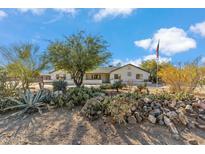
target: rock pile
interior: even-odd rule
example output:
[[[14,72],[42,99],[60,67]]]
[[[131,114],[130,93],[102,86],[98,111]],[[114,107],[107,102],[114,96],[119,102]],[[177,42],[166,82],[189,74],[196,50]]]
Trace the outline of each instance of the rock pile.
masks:
[[[114,118],[119,118],[120,115],[123,115],[124,119],[127,123],[134,124],[142,122],[147,120],[153,124],[157,124],[168,127],[172,133],[174,138],[179,139],[180,134],[179,133],[176,126],[182,125],[190,129],[196,127],[203,129],[205,129],[205,109],[201,108],[202,104],[205,103],[204,100],[195,98],[186,100],[180,100],[164,99],[153,98],[148,95],[144,97],[136,97],[125,95],[126,96],[114,97],[113,98],[107,97],[98,97],[88,100],[84,107],[82,108],[81,112],[85,115],[90,119],[97,119],[101,115],[108,116],[112,114],[106,114],[106,112],[109,113],[108,108],[112,105],[112,111],[117,113],[113,114],[114,116],[118,116]]]
[[[171,101],[166,100],[162,101],[163,100],[153,100],[149,98],[145,97],[144,99],[139,99],[137,103],[130,109],[131,114],[129,115],[133,118],[128,118],[128,123],[138,123],[142,121],[147,120],[152,123],[154,124],[158,124],[167,126],[173,134],[174,138],[178,138],[179,134],[179,133],[176,127],[179,124],[183,125],[189,128],[192,128],[196,126],[199,128],[205,129],[205,115],[202,113],[205,113],[204,109],[201,109],[199,104],[203,104],[203,100],[193,99],[194,100],[185,101],[169,100]]]

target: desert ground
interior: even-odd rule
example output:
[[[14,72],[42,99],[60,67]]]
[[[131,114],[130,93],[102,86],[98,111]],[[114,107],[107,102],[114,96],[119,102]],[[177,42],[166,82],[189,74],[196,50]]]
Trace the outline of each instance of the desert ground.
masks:
[[[0,120],[0,140],[0,144],[32,144],[44,145],[69,144],[82,145],[86,144],[103,145],[116,144],[114,145],[129,144],[127,145],[140,144],[146,145],[149,144],[172,145],[185,144],[205,144],[205,128],[188,128],[184,126],[180,125],[176,126],[179,132],[180,137],[178,138],[172,135],[168,127],[157,124],[153,124],[147,121],[144,121],[140,123],[132,124],[121,124],[113,123],[109,117],[104,117],[99,119],[95,121],[90,121],[80,114],[81,107],[76,107],[75,109],[69,110],[65,108],[51,108],[41,114],[37,113],[29,115],[27,118],[23,117],[17,120]],[[150,92],[154,92],[166,89],[166,87],[157,88],[155,87],[149,87]],[[202,89],[197,89],[197,93],[199,93],[203,98],[205,93]],[[0,119],[4,119],[8,114],[3,114],[5,115],[0,115]],[[201,122],[205,125],[205,121]]]
[[[92,144],[97,145],[101,144],[105,145],[114,144],[124,144],[126,145],[141,144],[145,145],[150,144],[176,145],[177,144],[205,144],[205,131],[201,129],[196,128],[192,129],[188,129],[182,126],[177,128],[180,130],[180,139],[175,139],[167,128],[163,126],[152,124],[146,121],[142,123],[134,125],[126,124],[128,125],[123,125],[115,124],[111,123],[109,119],[105,117],[101,120],[94,121],[90,121],[81,116],[79,112],[79,107],[69,112],[65,109],[52,109],[48,112],[43,113],[42,115],[36,114],[29,117],[24,120],[15,124],[14,125],[15,121],[9,121],[0,124],[0,130],[2,130],[9,125],[13,125],[10,129],[4,132],[1,136],[0,144],[44,144],[48,145],[63,144]]]

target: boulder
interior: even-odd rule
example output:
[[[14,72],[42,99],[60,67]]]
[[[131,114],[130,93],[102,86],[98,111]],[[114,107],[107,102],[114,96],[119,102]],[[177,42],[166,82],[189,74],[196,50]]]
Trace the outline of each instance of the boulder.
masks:
[[[156,117],[160,115],[161,114],[161,110],[159,109],[155,109],[151,111],[150,114]]]
[[[165,124],[163,120],[159,120],[159,124],[162,126],[165,125]]]
[[[167,125],[170,129],[173,134],[178,134],[178,131],[174,125],[171,121],[167,116],[164,116],[164,121],[165,125]]]
[[[148,120],[152,123],[155,124],[156,122],[156,118],[152,115],[151,114],[148,116]]]
[[[193,109],[191,105],[186,105],[185,110],[189,112],[192,112],[193,110]]]
[[[180,135],[178,134],[174,134],[172,135],[174,139],[179,140],[180,139]]]
[[[151,103],[153,101],[149,98],[146,97],[142,100],[146,103]]]
[[[205,121],[205,115],[201,114],[199,114],[199,118]]]
[[[135,117],[137,121],[137,122],[141,122],[143,120],[139,113],[140,112],[135,112]]]
[[[198,142],[195,140],[189,140],[189,144],[194,145],[198,145]]]
[[[146,113],[147,111],[148,110],[146,104],[144,107],[143,105],[143,109]]]
[[[132,106],[131,109],[132,112],[135,112],[137,108],[135,107],[137,106]]]
[[[132,124],[136,124],[136,118],[134,116],[130,116],[129,118],[128,116],[128,123]]]
[[[168,104],[169,107],[174,108],[176,106],[177,102],[176,100],[172,100],[172,102]]]
[[[174,111],[170,111],[165,114],[172,120],[177,118],[178,116],[176,112]]]
[[[177,113],[181,113],[185,114],[186,112],[186,111],[183,107],[179,107],[176,111]]]
[[[186,115],[184,115],[181,111],[178,115],[179,119],[183,125],[187,125],[188,121],[188,119]]]

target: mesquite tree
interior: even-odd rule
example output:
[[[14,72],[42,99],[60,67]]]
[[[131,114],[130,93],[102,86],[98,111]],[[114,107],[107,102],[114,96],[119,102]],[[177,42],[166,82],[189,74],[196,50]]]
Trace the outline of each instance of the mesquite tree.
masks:
[[[81,32],[77,33],[65,38],[65,40],[61,41],[52,41],[48,47],[48,57],[50,61],[53,65],[56,70],[64,70],[71,74],[71,75],[76,86],[79,87],[82,85],[85,72],[93,69],[104,63],[108,60],[111,55],[107,50],[107,43],[99,36],[86,35],[85,33],[81,31]]]

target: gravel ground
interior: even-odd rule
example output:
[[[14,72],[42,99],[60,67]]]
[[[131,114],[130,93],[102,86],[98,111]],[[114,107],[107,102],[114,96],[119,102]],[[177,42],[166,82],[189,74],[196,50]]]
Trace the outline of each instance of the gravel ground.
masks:
[[[197,128],[192,129],[188,129],[182,126],[178,128],[181,136],[179,140],[175,139],[170,132],[167,127],[163,126],[155,125],[148,122],[144,122],[140,124],[130,125],[131,124],[124,125],[112,124],[109,119],[102,119],[95,121],[89,121],[83,117],[79,113],[79,108],[72,111],[68,111],[65,109],[54,109],[41,115],[37,114],[31,115],[27,118],[15,124],[16,121],[11,120],[6,122],[1,120],[0,123],[0,131],[4,130],[7,126],[11,125],[11,128],[0,135],[0,144],[38,144],[42,145],[77,144],[92,144],[96,145],[101,144],[115,144],[119,145],[124,144],[166,144],[205,144],[205,131]],[[0,116],[1,119],[4,116]]]

